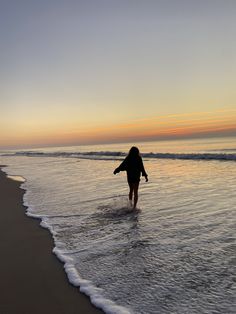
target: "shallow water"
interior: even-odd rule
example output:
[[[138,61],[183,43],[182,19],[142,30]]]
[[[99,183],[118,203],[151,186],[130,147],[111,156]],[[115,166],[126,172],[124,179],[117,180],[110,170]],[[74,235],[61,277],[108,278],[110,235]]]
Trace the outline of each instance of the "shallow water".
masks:
[[[0,157],[0,162],[9,166],[3,169],[10,175],[23,176],[27,181],[22,185],[26,190],[24,201],[28,207],[28,214],[42,217],[42,225],[50,229],[54,237],[56,247],[54,252],[66,263],[65,268],[72,283],[80,286],[82,291],[90,295],[92,302],[109,313],[141,313],[145,314],[158,313],[162,314],[177,313],[235,313],[236,299],[236,243],[235,234],[236,220],[235,215],[236,203],[235,184],[236,165],[234,160],[223,161],[218,159],[208,160],[202,157],[198,160],[166,159],[159,156],[153,157],[149,153],[200,154],[212,152],[216,154],[235,154],[234,140],[227,141],[198,141],[174,143],[168,149],[168,143],[143,143],[138,145],[146,155],[144,162],[146,170],[149,174],[149,182],[140,181],[140,189],[139,210],[131,212],[127,198],[127,185],[124,173],[114,176],[113,171],[123,157],[123,154],[111,154],[111,152],[126,153],[129,145],[114,145],[103,147],[77,147],[62,149],[42,149],[43,155],[34,154],[40,150],[34,150],[30,157],[21,152],[16,155]],[[98,152],[79,159],[75,153],[93,152]]]

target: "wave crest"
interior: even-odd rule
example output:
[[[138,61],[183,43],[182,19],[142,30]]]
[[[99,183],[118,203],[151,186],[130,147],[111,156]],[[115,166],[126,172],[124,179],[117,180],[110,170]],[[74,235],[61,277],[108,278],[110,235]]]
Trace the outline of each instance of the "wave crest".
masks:
[[[73,158],[86,159],[99,160],[118,160],[123,159],[126,155],[126,153],[118,151],[99,151],[77,152],[42,152],[36,151],[17,151],[19,152],[5,154],[2,156],[17,156],[40,157],[50,157]],[[148,159],[173,159],[194,160],[207,160],[230,161],[236,161],[236,154],[232,153],[155,153],[152,152],[148,153],[143,153],[141,157]]]

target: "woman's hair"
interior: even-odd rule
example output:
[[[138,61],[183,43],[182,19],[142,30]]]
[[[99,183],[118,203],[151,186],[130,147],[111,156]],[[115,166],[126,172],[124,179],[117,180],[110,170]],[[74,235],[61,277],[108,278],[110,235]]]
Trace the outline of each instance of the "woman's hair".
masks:
[[[137,147],[133,146],[134,147],[130,147],[132,148],[130,149],[127,157],[130,158],[134,158],[138,156],[139,156],[139,149]]]

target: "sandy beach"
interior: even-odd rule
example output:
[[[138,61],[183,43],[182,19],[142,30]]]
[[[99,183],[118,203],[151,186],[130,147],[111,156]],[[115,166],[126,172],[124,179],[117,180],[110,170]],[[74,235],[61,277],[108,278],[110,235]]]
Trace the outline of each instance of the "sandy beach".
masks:
[[[52,252],[53,246],[53,240],[48,230],[44,229],[39,225],[40,221],[26,216],[22,200],[24,192],[20,187],[20,183],[7,178],[4,172],[0,171],[0,208],[1,212],[0,227],[0,236],[1,240],[0,245],[1,256],[0,265],[0,313],[5,314],[28,314],[32,313],[37,314],[41,313],[71,314],[87,313],[96,314],[102,314],[103,312],[95,308],[90,302],[89,298],[79,292],[79,289],[69,284],[61,262],[56,257]]]

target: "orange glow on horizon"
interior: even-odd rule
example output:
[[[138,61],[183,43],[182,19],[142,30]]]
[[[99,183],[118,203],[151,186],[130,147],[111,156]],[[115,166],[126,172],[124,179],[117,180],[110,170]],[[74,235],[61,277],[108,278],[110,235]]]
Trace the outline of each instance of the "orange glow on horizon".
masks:
[[[143,140],[148,140],[162,138],[190,137],[195,135],[204,136],[223,133],[232,133],[236,134],[236,110],[219,110],[212,112],[197,112],[153,117],[134,120],[127,123],[122,123],[104,126],[84,127],[72,127],[65,129],[60,127],[52,129],[48,128],[43,129],[33,128],[29,132],[28,128],[19,129],[17,134],[9,132],[0,138],[0,146],[4,147],[17,146],[53,146],[81,144],[87,144],[103,142],[126,141],[130,139]]]

